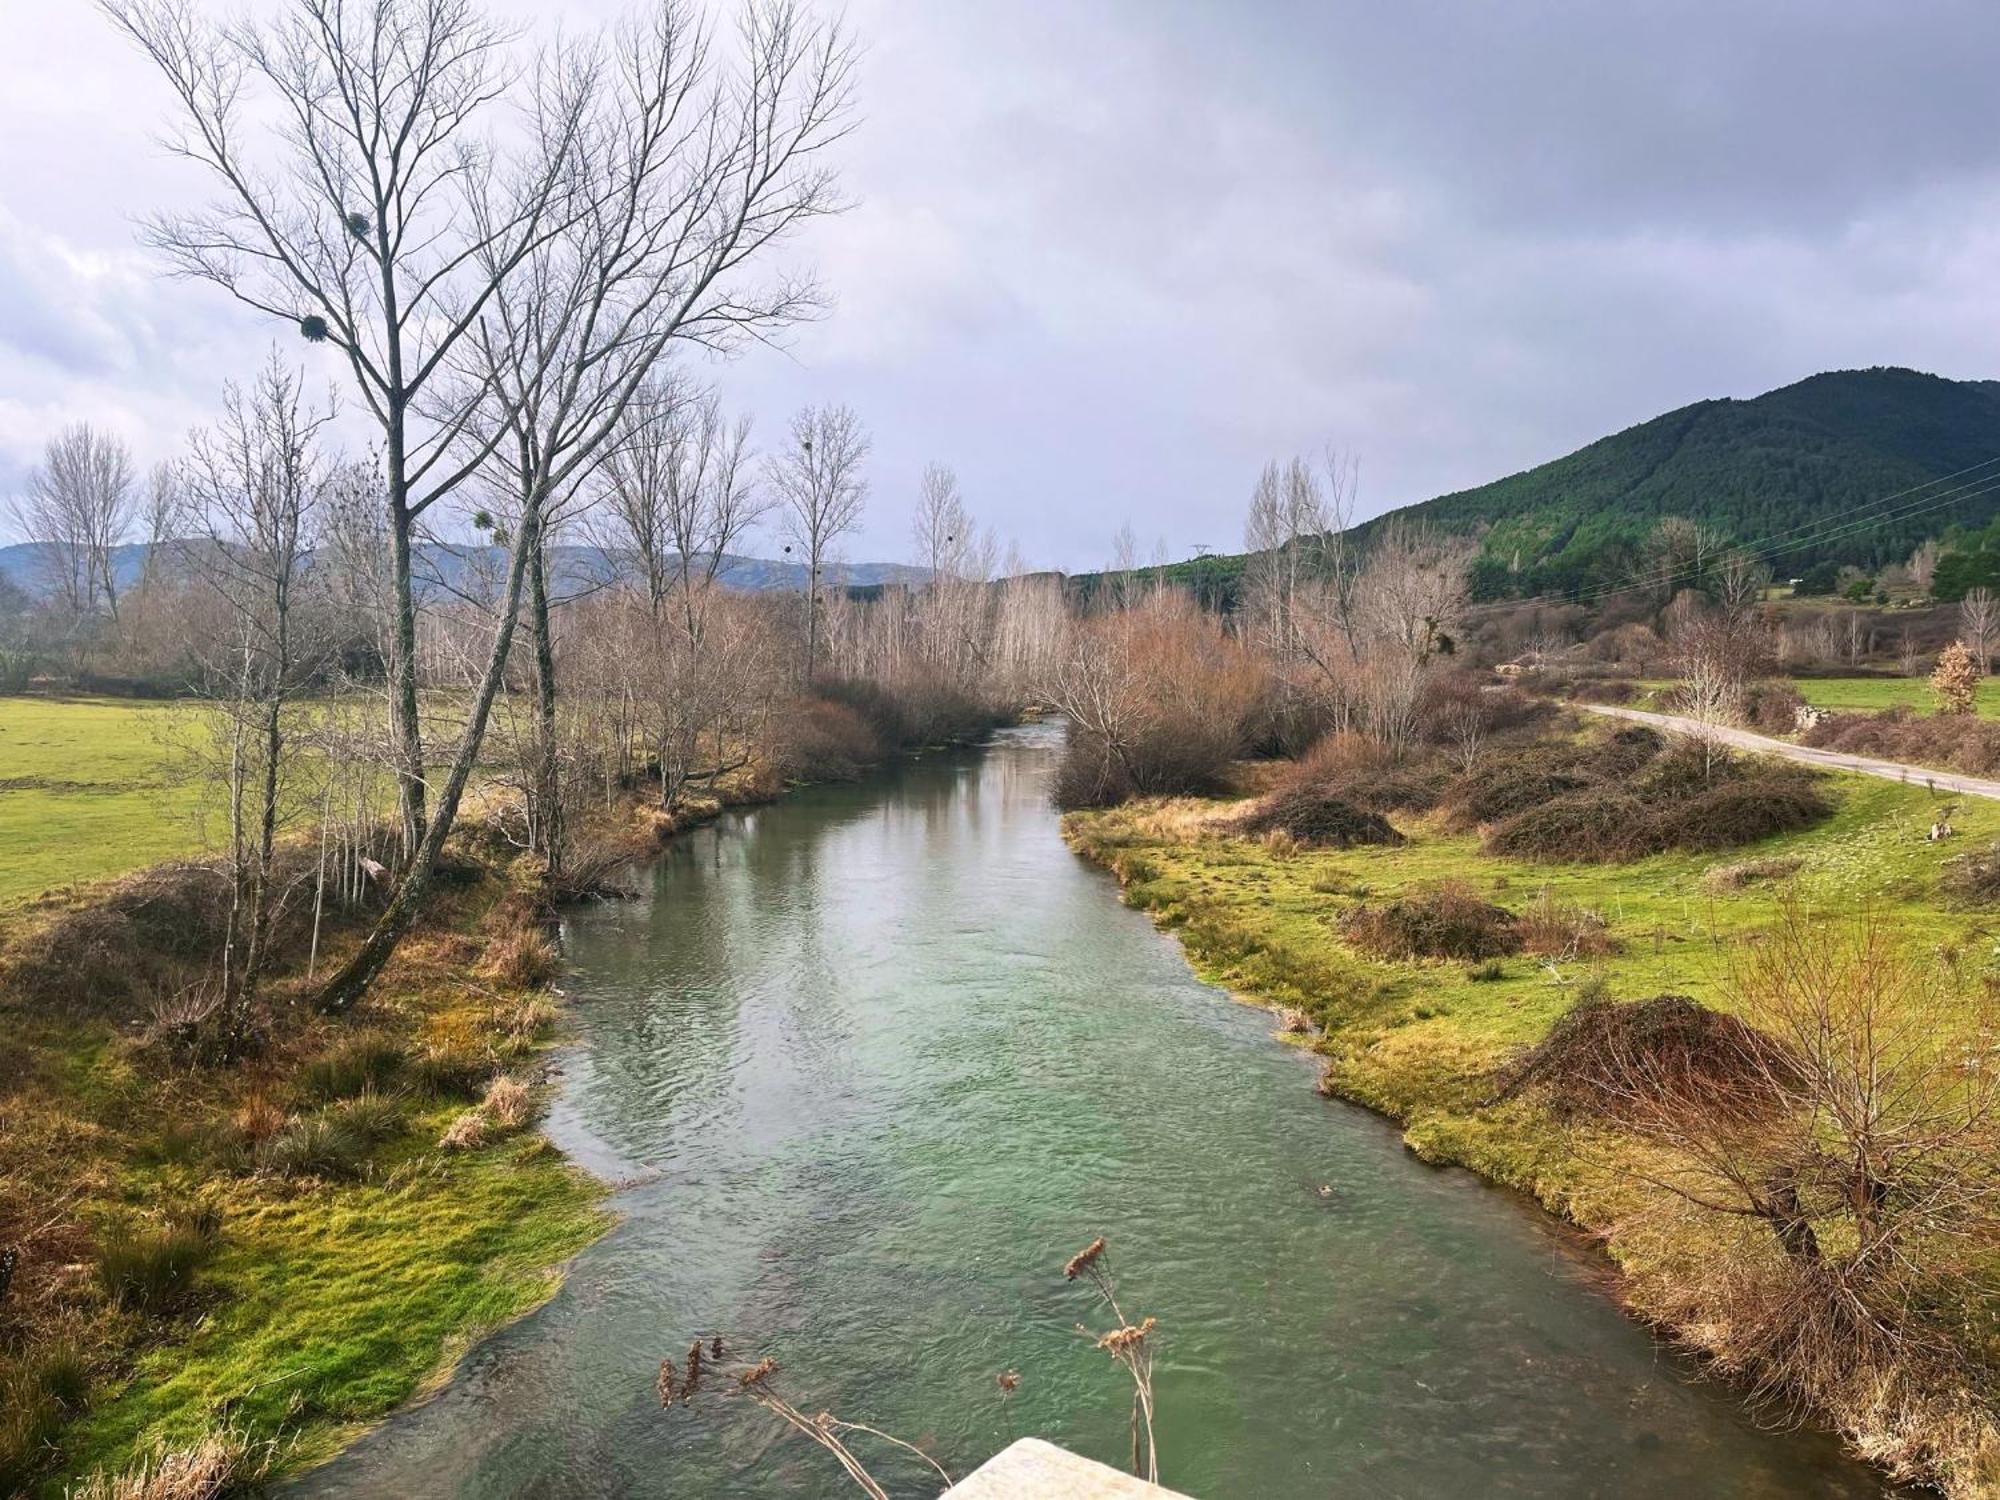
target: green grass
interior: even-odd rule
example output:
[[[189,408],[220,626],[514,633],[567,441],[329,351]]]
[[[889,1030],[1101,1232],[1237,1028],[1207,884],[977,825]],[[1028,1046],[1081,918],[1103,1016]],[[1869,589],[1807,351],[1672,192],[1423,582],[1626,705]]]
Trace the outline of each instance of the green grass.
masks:
[[[1849,677],[1791,679],[1809,705],[1842,712],[1877,712],[1897,706],[1919,713],[1932,713],[1937,706],[1926,679],[1868,673]],[[1976,694],[1976,710],[1981,717],[2000,718],[2000,677],[1987,677],[1979,683]],[[1671,709],[1667,696],[1676,685],[1671,679],[1652,679],[1640,683],[1647,696],[1637,706],[1657,710]]]
[[[1925,678],[1878,676],[1861,676],[1845,678],[1801,679],[1795,684],[1810,705],[1848,712],[1874,712],[1893,707],[1904,707],[1923,714],[1935,711],[1936,703]],[[1989,677],[1979,683],[1976,695],[1977,712],[1981,717],[2000,718],[2000,679]]]
[[[1462,1161],[1500,1180],[1562,1199],[1574,1184],[1545,1176],[1549,1152],[1536,1127],[1504,1111],[1479,1110],[1486,1076],[1511,1048],[1540,1039],[1571,1002],[1575,983],[1597,971],[1622,999],[1672,992],[1723,1003],[1731,947],[1773,920],[1777,895],[1768,884],[1733,892],[1710,890],[1703,878],[1711,869],[1754,856],[1787,855],[1803,861],[1793,886],[1815,910],[1838,913],[1864,905],[1920,942],[1986,953],[1989,917],[1941,909],[1935,896],[1938,873],[1947,857],[2000,835],[2000,804],[1970,799],[1955,816],[1963,837],[1952,847],[1927,842],[1934,802],[1925,789],[1859,777],[1839,777],[1837,813],[1818,828],[1721,855],[1664,855],[1625,865],[1534,864],[1485,856],[1475,836],[1443,833],[1427,822],[1398,821],[1413,838],[1403,847],[1275,854],[1258,842],[1194,832],[1188,804],[1075,816],[1065,825],[1075,846],[1119,872],[1129,900],[1178,933],[1205,979],[1265,1003],[1302,1008],[1326,1028],[1329,1057],[1342,1091],[1401,1119],[1419,1148]],[[1518,911],[1544,890],[1602,914],[1623,950],[1611,958],[1549,970],[1533,958],[1508,958],[1500,980],[1473,980],[1462,963],[1375,961],[1353,952],[1337,936],[1339,915],[1362,899],[1380,900],[1405,887],[1448,878],[1469,880],[1492,901]]]
[[[602,1232],[601,1191],[537,1136],[464,1156],[412,1155],[385,1185],[319,1188],[293,1197],[248,1183],[226,1207],[223,1248],[203,1276],[211,1305],[188,1337],[144,1355],[118,1394],[100,1402],[68,1437],[74,1472],[119,1467],[155,1447],[188,1444],[214,1428],[233,1425],[260,1435],[284,1434],[283,1467],[294,1468],[327,1456],[360,1425],[378,1418],[441,1375],[475,1338],[541,1303],[558,1285],[556,1268]],[[432,1138],[449,1111],[422,1123]]]
[[[167,740],[177,712],[169,705],[89,698],[63,699],[0,697],[0,910],[60,888],[128,873],[199,849],[200,790],[175,774]]]

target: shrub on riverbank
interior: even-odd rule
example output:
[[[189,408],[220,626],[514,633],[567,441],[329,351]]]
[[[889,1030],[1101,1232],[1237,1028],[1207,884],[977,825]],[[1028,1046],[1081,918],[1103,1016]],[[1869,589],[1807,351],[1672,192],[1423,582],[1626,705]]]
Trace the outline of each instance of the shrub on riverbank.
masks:
[[[1618,1003],[1598,994],[1581,1000],[1557,1021],[1546,1037],[1503,1071],[1496,1099],[1501,1101],[1531,1093],[1562,1120],[1624,1121],[1663,1098],[1720,1109],[1745,1120],[1767,1114],[1781,1104],[1771,1086],[1772,1069],[1788,1067],[1777,1045],[1735,1017],[1710,1010],[1684,995],[1668,994],[1642,1001]]]
[[[1392,845],[1402,842],[1402,837],[1379,813],[1362,809],[1325,790],[1308,786],[1292,786],[1273,794],[1236,822],[1237,830],[1256,837],[1280,832],[1300,846],[1346,848],[1361,845]]]
[[[1224,623],[1176,593],[1161,592],[1128,609],[1072,623],[1070,648],[1054,669],[1050,690],[1054,704],[1069,720],[1064,756],[1052,792],[1058,808],[1110,807],[1137,795],[1160,796],[1213,793],[1228,786],[1234,762],[1248,743],[1252,722],[1266,694],[1266,669]]]
[[[1442,757],[1435,754],[1397,759],[1372,739],[1351,732],[1328,735],[1284,772],[1284,786],[1320,789],[1370,813],[1421,811],[1435,807],[1452,773]]]
[[[1483,827],[1485,847],[1493,853],[1537,861],[1620,862],[1669,851],[1703,852],[1738,847],[1814,825],[1832,813],[1816,773],[1779,761],[1736,755],[1686,740],[1669,746],[1652,730],[1634,725],[1590,744],[1542,744],[1475,767],[1452,786],[1446,804],[1455,827]]]
[[[1350,910],[1341,920],[1341,932],[1350,943],[1365,952],[1381,958],[1481,960],[1520,952],[1524,941],[1515,916],[1505,909],[1486,901],[1463,881],[1444,881],[1378,905],[1361,905]]]

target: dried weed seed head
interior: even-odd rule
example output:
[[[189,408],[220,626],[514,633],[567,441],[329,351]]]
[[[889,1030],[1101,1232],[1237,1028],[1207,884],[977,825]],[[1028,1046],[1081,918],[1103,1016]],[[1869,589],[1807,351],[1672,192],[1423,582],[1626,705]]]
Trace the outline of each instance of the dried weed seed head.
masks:
[[[1095,1265],[1106,1252],[1107,1246],[1105,1238],[1100,1236],[1084,1249],[1071,1258],[1064,1267],[1064,1279],[1074,1281],[1082,1273]]]
[[[1114,1358],[1127,1356],[1143,1344],[1156,1325],[1156,1320],[1148,1315],[1139,1325],[1125,1325],[1102,1336],[1096,1346],[1112,1354]]]

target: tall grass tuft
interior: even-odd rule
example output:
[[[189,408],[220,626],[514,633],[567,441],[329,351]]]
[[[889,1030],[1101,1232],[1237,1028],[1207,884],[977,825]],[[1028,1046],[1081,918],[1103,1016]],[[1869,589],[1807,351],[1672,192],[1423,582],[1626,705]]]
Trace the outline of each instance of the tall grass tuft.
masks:
[[[184,1307],[195,1294],[199,1272],[213,1256],[220,1243],[220,1215],[214,1209],[204,1208],[154,1227],[118,1226],[99,1239],[94,1270],[100,1286],[118,1305],[129,1310],[155,1314],[171,1312]]]

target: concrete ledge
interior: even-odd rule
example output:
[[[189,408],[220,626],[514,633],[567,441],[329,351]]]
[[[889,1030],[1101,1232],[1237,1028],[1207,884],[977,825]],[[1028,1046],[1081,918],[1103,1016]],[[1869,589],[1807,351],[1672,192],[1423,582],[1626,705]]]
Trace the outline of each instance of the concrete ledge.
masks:
[[[950,1500],[1187,1500],[1162,1488],[1074,1454],[1038,1438],[1020,1438],[946,1493]]]

